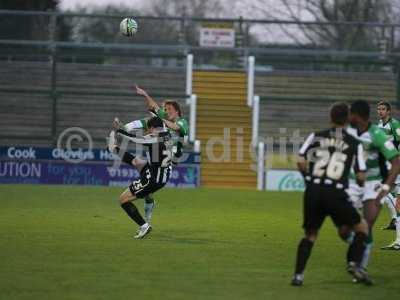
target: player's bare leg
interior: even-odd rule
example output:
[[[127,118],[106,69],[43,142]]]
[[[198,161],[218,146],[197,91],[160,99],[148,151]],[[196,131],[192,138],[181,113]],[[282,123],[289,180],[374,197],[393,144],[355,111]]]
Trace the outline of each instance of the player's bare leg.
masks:
[[[397,212],[395,205],[396,200],[394,195],[390,194],[388,194],[383,200],[384,203],[386,203],[389,210],[390,211],[391,219],[390,223],[386,226],[381,229],[388,230],[396,230]]]
[[[350,245],[353,243],[354,239],[355,233],[351,227],[346,225],[344,225],[338,228],[338,234],[341,239],[346,243]],[[346,259],[347,266],[347,270],[350,274],[352,271],[352,269],[355,263],[352,260],[350,249],[352,249],[349,247],[347,252]]]
[[[338,230],[339,235],[349,246],[346,257],[347,261],[347,270],[353,277],[353,282],[361,282],[367,285],[372,285],[373,283],[369,277],[367,272],[362,267],[362,262],[365,250],[365,242],[367,241],[369,233],[367,221],[363,220],[361,222],[352,227],[347,225],[341,226]]]
[[[148,194],[144,199],[144,217],[146,222],[150,224],[152,216],[153,211],[155,206],[155,202],[152,194]],[[132,162],[131,164],[140,172],[146,164],[146,161],[139,158],[135,158]]]
[[[347,257],[349,261],[353,263],[353,265],[349,265],[350,269],[347,270],[353,275],[353,281],[363,283],[368,286],[373,285],[373,281],[370,278],[366,270],[362,265],[363,260],[366,249],[366,242],[368,238],[369,234],[369,228],[367,223],[365,220],[361,220],[361,222],[355,225],[352,229],[355,234],[352,242],[347,253]]]
[[[134,222],[140,226],[138,233],[135,236],[137,239],[145,237],[150,232],[152,228],[151,227],[143,218],[137,208],[132,202],[136,200],[137,199],[135,195],[134,196],[128,187],[120,196],[119,199],[122,208]]]
[[[396,210],[396,220],[395,225],[396,233],[396,237],[395,241],[387,246],[381,248],[384,250],[396,250],[400,251],[400,199],[398,196],[394,203]]]
[[[155,202],[152,194],[148,194],[144,199],[144,216],[147,223],[150,223],[151,221],[153,211],[155,206]]]
[[[122,161],[134,167],[140,172],[146,164],[146,161],[129,153],[125,152],[122,156]],[[153,210],[155,205],[154,200],[151,194],[145,197],[144,209],[145,213],[145,219],[147,223],[150,223],[152,215]],[[115,133],[115,131],[111,131],[111,132],[108,139],[108,149],[111,153],[120,154],[120,149],[117,144]]]
[[[372,199],[368,200],[366,200],[363,204],[363,214],[366,221],[368,225],[369,231],[368,238],[366,242],[366,248],[364,254],[364,256],[362,262],[362,267],[366,270],[368,266],[370,255],[372,249],[373,241],[373,237],[372,233],[373,231],[373,227],[378,216],[381,208],[381,205]]]

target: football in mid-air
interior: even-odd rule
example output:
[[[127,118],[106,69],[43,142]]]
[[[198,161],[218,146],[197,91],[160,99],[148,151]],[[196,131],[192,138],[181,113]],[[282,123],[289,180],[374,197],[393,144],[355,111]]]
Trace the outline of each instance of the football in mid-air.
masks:
[[[136,34],[138,27],[137,23],[134,19],[130,18],[126,18],[122,20],[120,24],[120,31],[122,35],[127,36],[132,36]]]

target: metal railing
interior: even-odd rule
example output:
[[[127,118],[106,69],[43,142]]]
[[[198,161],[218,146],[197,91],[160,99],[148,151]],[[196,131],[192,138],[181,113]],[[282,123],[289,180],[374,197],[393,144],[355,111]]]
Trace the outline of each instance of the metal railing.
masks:
[[[139,30],[137,36],[133,39],[121,37],[118,33],[119,21],[130,12],[125,12],[118,14],[92,13],[93,14],[52,11],[36,11],[0,10],[0,15],[14,30],[10,31],[7,26],[0,26],[0,39],[8,40],[13,39],[22,40],[59,42],[117,44],[147,44],[180,45],[194,47],[199,45],[198,31],[204,23],[222,24],[229,24],[236,34],[235,45],[237,49],[274,47],[283,48],[308,48],[312,51],[317,50],[359,51],[374,52],[384,54],[395,52],[400,46],[400,24],[369,22],[321,22],[307,21],[303,22],[282,20],[231,18],[218,19],[214,18],[197,18],[184,16],[162,17],[131,15],[139,22]],[[360,44],[341,44],[341,35],[349,33],[356,40],[362,36],[358,33],[362,31],[371,36]],[[328,37],[311,41],[307,36],[318,30],[330,31],[335,38],[329,39]],[[104,31],[93,33],[91,23],[95,21],[97,26],[103,26]],[[84,33],[92,33],[91,38],[84,37]],[[26,29],[18,32],[15,28]],[[23,27],[17,26],[25,23]]]

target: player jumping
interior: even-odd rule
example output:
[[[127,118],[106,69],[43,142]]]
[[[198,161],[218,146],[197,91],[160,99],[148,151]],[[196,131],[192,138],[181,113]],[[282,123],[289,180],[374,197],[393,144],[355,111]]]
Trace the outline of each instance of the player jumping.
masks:
[[[138,232],[135,236],[137,239],[145,237],[152,229],[151,224],[143,219],[137,208],[132,202],[139,198],[144,198],[164,187],[168,180],[172,169],[172,165],[171,161],[172,155],[172,144],[169,133],[164,130],[163,121],[157,117],[153,117],[146,122],[147,131],[149,134],[142,137],[136,137],[131,135],[121,128],[111,132],[109,137],[108,148],[110,152],[118,154],[122,159],[122,161],[133,166],[139,170],[140,174],[140,179],[133,181],[131,185],[121,194],[119,199],[121,206],[132,220],[140,226]],[[136,157],[132,154],[123,150],[117,145],[116,138],[117,134],[137,144],[141,144],[147,148],[147,160]]]
[[[188,123],[186,119],[182,115],[182,111],[179,105],[176,101],[166,100],[163,104],[163,106],[159,106],[153,98],[149,96],[146,91],[136,86],[136,90],[137,94],[141,95],[146,99],[149,110],[155,114],[162,119],[169,131],[174,142],[174,153],[173,162],[178,163],[179,159],[182,155],[183,144],[187,141],[189,132]]]
[[[188,134],[189,130],[187,121],[182,115],[182,111],[180,106],[177,101],[168,100],[163,103],[163,106],[159,106],[152,97],[150,97],[146,91],[136,86],[135,88],[137,94],[142,96],[146,99],[147,107],[152,114],[161,118],[170,133],[173,144],[172,151],[172,164],[174,165],[178,164],[183,152],[183,146],[186,142],[188,138]],[[139,130],[147,130],[147,119],[141,119],[132,121],[124,125],[119,123],[117,127],[121,128],[128,132],[133,132]],[[145,220],[150,223],[155,205],[155,201],[151,193],[144,198],[145,202],[144,206],[145,216]]]
[[[357,140],[346,132],[345,128],[348,122],[349,110],[348,106],[342,102],[333,105],[330,111],[330,116],[333,128],[310,134],[300,149],[298,167],[304,177],[306,188],[304,195],[304,220],[303,227],[305,231],[305,236],[300,242],[298,246],[295,271],[291,284],[298,287],[303,284],[305,266],[318,235],[319,230],[327,216],[331,217],[337,227],[345,225],[351,227],[356,234],[349,248],[350,257],[358,264],[353,266],[352,272],[360,281],[369,282],[368,274],[361,269],[361,263],[368,231],[368,226],[348,200],[346,189],[348,185],[348,177],[354,160],[354,169],[360,184],[362,184],[366,169],[362,146]]]

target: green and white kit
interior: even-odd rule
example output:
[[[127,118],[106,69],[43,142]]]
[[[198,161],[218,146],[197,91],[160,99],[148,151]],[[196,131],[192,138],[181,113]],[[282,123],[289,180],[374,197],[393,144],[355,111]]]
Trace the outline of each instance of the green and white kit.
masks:
[[[391,117],[387,122],[383,122],[381,119],[378,123],[378,127],[382,129],[390,140],[391,140],[397,149],[399,149],[400,141],[400,122],[396,119]],[[396,184],[396,188],[394,192],[393,193],[395,197],[396,193],[398,196],[400,193],[400,176],[398,176],[395,183]]]
[[[173,142],[173,156],[172,160],[174,164],[177,164],[182,154],[183,145],[187,142],[188,138],[189,129],[188,124],[185,118],[180,117],[174,122],[180,129],[175,130],[168,128],[169,133],[171,134],[171,138]],[[124,125],[124,130],[129,132],[140,129],[147,130],[147,119],[142,119],[140,120],[136,120],[131,122]],[[162,107],[157,110],[156,114],[162,119],[167,121],[168,116],[165,110]]]
[[[383,130],[376,125],[370,124],[366,132],[360,133],[355,128],[349,128],[347,132],[356,138],[363,144],[364,152],[364,159],[365,157],[367,167],[366,180],[364,187],[358,186],[355,180],[355,175],[353,172],[350,176],[350,181],[349,188],[347,191],[351,200],[356,207],[361,207],[363,201],[376,198],[379,192],[382,182],[386,177],[388,173],[388,167],[387,162],[400,155],[398,151],[391,140],[387,136]]]

